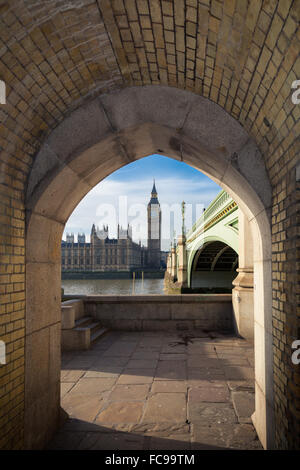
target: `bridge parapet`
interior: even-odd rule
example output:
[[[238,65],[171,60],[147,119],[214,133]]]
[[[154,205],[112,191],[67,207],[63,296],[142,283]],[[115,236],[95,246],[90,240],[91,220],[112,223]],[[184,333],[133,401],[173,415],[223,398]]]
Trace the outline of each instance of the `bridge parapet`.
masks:
[[[233,252],[238,253],[238,206],[228,193],[222,190],[215,198],[201,216],[187,233],[184,248],[181,243],[172,249],[172,253],[169,257],[167,270],[165,278],[168,289],[173,289],[192,288],[198,286],[192,286],[192,272],[195,260],[204,247],[217,241],[219,249],[209,271],[215,271],[217,260],[221,265],[221,256],[225,251],[224,247],[230,247]],[[221,288],[222,281],[227,290],[230,285],[229,275],[223,275],[227,278],[215,280],[220,277],[220,273],[208,273],[205,277],[205,286],[209,281],[211,276],[218,284],[212,288]],[[180,253],[180,247],[184,252],[184,258],[179,263]],[[186,273],[186,279],[181,279],[180,273],[183,269]],[[228,256],[230,250],[224,255]],[[220,270],[219,266],[216,270]]]
[[[238,207],[236,203],[229,194],[222,190],[211,203],[208,207],[203,213],[201,217],[197,220],[187,234],[187,245],[191,244],[195,239],[226,217],[232,212],[236,210]]]

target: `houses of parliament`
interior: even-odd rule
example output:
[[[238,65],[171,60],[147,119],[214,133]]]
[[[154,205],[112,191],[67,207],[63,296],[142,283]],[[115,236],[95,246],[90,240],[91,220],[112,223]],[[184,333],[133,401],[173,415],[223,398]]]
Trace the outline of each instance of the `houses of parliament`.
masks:
[[[161,210],[154,181],[151,193],[151,197],[147,207],[148,239],[147,247],[141,245],[141,243],[137,243],[132,240],[132,230],[129,224],[125,230],[118,225],[118,229],[117,238],[109,238],[109,229],[106,225],[100,230],[93,225],[91,231],[91,235],[90,242],[86,242],[84,234],[78,234],[77,242],[75,242],[73,234],[66,236],[66,241],[62,240],[61,246],[62,258],[62,273],[75,272],[129,272],[143,268],[148,269],[159,269],[164,266],[164,254],[161,250]]]

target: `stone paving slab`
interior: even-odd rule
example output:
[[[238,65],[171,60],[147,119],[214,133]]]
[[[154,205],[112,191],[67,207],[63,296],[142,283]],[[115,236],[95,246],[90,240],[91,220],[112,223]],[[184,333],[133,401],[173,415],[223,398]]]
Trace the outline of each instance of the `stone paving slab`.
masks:
[[[254,379],[248,379],[246,380],[227,380],[227,384],[230,391],[249,391],[254,393],[255,387],[255,383]]]
[[[233,391],[232,394],[232,399],[234,408],[240,423],[251,423],[251,416],[255,410],[255,394],[247,391]]]
[[[192,368],[188,369],[188,379],[192,387],[193,386],[197,386],[198,381],[207,380],[220,380],[225,379],[225,375],[222,369],[212,368],[206,368],[208,369],[201,368],[197,368],[193,369]]]
[[[61,376],[62,406],[71,416],[49,445],[50,449],[88,449],[123,450],[156,449],[160,450],[213,449],[251,449],[262,448],[250,420],[254,394],[253,368],[248,358],[253,358],[252,345],[241,339],[220,333],[209,336],[202,332],[191,333],[163,332],[111,332],[94,344],[90,350],[63,354],[62,360],[63,368]]]
[[[69,414],[69,416],[89,422],[93,422],[106,401],[107,395],[110,392],[105,392],[107,393],[101,395],[99,394],[88,396],[88,399],[84,399],[83,395],[72,394],[70,393],[64,400],[64,407],[65,411]]]
[[[249,367],[237,366],[228,366],[224,368],[225,374],[227,380],[241,380],[254,379],[254,373],[253,368]]]
[[[98,366],[94,366],[91,370],[86,371],[83,377],[84,378],[116,378],[120,375],[123,370],[123,367],[113,366],[108,366],[108,365],[104,367],[97,365]]]
[[[136,359],[140,360],[145,359],[145,360],[148,359],[154,360],[159,358],[160,354],[159,349],[158,351],[144,350],[145,349],[139,350],[138,349],[132,354],[131,359]]]
[[[81,442],[84,438],[87,432],[81,431],[74,432],[63,430],[65,431],[58,432],[47,446],[47,450],[78,450]]]
[[[73,370],[69,369],[71,370],[63,370],[61,373],[61,382],[63,383],[72,382],[70,383],[75,383],[85,374],[87,369],[81,370]]]
[[[210,426],[216,424],[234,424],[238,422],[234,409],[231,403],[196,403],[188,403],[188,419],[192,424],[199,423],[203,425]]]
[[[126,368],[139,369],[137,368],[148,369],[152,369],[156,367],[158,360],[159,359],[131,359],[127,364]]]
[[[163,361],[171,361],[173,360],[178,361],[182,361],[187,359],[187,355],[186,354],[182,354],[178,353],[179,354],[173,353],[166,354],[162,353],[161,355],[160,353],[160,360]]]
[[[93,363],[98,360],[98,355],[94,353],[93,355],[82,355],[82,351],[80,355],[74,355],[73,359],[71,359],[68,363],[68,369],[73,370],[81,370],[90,368]]]
[[[221,363],[219,359],[216,357],[212,357],[200,356],[193,354],[188,357],[187,364],[188,368],[212,368],[212,369],[221,367]]]
[[[82,378],[75,384],[70,393],[73,395],[77,394],[85,396],[94,395],[101,392],[109,391],[116,382],[116,378]]]
[[[249,367],[251,366],[249,361],[247,357],[232,356],[224,355],[221,358],[218,354],[218,360],[221,367],[223,368],[235,366],[245,367]]]
[[[170,361],[159,361],[156,371],[155,378],[159,380],[160,379],[167,380],[165,379],[176,380],[186,380],[187,376],[186,365],[183,361],[174,361],[168,360]]]
[[[126,370],[119,378],[117,382],[117,385],[126,384],[145,384],[152,383],[153,379],[154,369],[126,369]]]
[[[127,433],[100,433],[90,432],[85,435],[78,446],[78,450],[142,450],[144,446],[144,436]]]
[[[155,423],[144,423],[136,424],[132,426],[132,432],[137,433],[142,433],[146,436],[156,436],[167,437],[171,435],[175,435],[180,434],[190,435],[190,425],[186,422],[178,422],[174,423],[166,422],[157,422]]]
[[[202,450],[209,449],[213,450],[234,449],[262,450],[262,447],[252,426],[248,425],[225,425],[213,424],[210,426],[194,424],[192,431],[192,437],[191,450]]]
[[[146,450],[191,450],[190,436],[185,434],[171,434],[167,437],[161,437],[159,433],[150,437],[145,447]]]
[[[156,393],[147,400],[145,412],[142,421],[146,423],[169,422],[175,423],[178,422],[185,422],[187,418],[186,401],[186,394],[177,392],[178,393]]]
[[[95,420],[95,423],[111,425],[116,424],[125,424],[139,422],[142,416],[144,406],[144,402],[132,402],[122,401],[120,402],[112,402],[108,403],[107,407],[99,413]]]
[[[188,385],[186,381],[182,380],[176,381],[178,380],[173,380],[171,384],[169,380],[155,380],[153,383],[151,390],[152,393],[157,393],[159,392],[164,393],[169,392],[176,393],[181,392],[186,393],[187,391]]]
[[[212,387],[214,386],[207,387],[193,388],[189,389],[188,400],[189,403],[197,403],[210,402],[214,403],[225,402],[225,403],[229,402],[230,396],[228,388],[224,385],[223,387],[217,386],[219,387]]]
[[[109,356],[115,356],[119,357],[127,356],[131,356],[135,349],[136,349],[137,343],[133,342],[135,343],[118,342],[116,345],[115,343],[105,351],[103,355],[104,357]]]
[[[64,382],[66,383],[61,383],[61,398],[63,398],[70,390],[74,385],[74,383],[70,382]]]
[[[109,399],[111,401],[135,401],[146,400],[149,393],[150,384],[137,384],[133,385],[116,385],[111,393],[110,392]]]
[[[113,367],[124,367],[128,362],[130,358],[131,357],[125,357],[105,356],[107,357],[99,356],[96,361],[93,362],[93,365],[91,365],[91,369],[94,369],[98,367],[102,368]]]

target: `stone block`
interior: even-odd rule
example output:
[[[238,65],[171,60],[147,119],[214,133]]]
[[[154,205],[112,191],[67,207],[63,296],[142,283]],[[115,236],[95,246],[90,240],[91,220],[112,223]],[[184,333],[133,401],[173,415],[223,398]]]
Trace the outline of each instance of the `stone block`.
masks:
[[[116,93],[102,96],[101,101],[111,122],[116,130],[124,128],[124,122],[126,127],[136,126],[141,123],[154,122],[173,128],[180,129],[183,125],[190,106],[194,98],[192,94],[188,92],[183,92],[175,89],[163,86],[146,86],[142,87],[136,87],[128,88]]]
[[[28,334],[52,324],[60,322],[61,316],[60,300],[61,296],[60,271],[60,264],[36,263],[27,263],[26,268],[26,306],[27,310],[26,323],[26,332]]]
[[[129,158],[120,144],[118,137],[112,134],[110,135],[99,143],[97,143],[73,158],[68,162],[68,166],[77,174],[79,178],[83,180],[92,187],[99,183],[103,179],[118,169],[130,162]]]
[[[35,160],[29,177],[26,195],[27,199],[29,199],[35,190],[36,188],[45,177],[52,172],[59,169],[62,165],[62,163],[59,159],[55,152],[49,145],[45,143],[39,152]]]
[[[56,221],[35,213],[31,213],[27,227],[28,236],[26,242],[26,258],[27,262],[42,262],[61,263],[61,241],[64,228],[63,224]]]
[[[25,449],[31,449],[42,450],[51,439],[59,426],[60,416],[60,391],[59,382],[56,384],[51,386],[43,393],[42,393],[37,397],[33,398],[27,395],[27,401],[25,409]]]
[[[218,154],[222,154],[223,158],[229,159],[230,156],[234,151],[238,151],[248,140],[248,136],[246,132],[237,121],[228,114],[224,114],[223,110],[212,102],[200,96],[193,100],[193,104],[183,129],[184,133],[194,139],[206,144],[209,150]],[[222,129],[224,132],[215,133],[216,128]]]
[[[35,212],[40,214],[48,218],[53,219],[64,224],[78,203],[92,188],[89,184],[81,180],[76,173],[71,170],[68,166],[63,166],[60,171],[43,183],[45,185],[37,191],[33,193],[32,197],[27,202],[27,207]]]
[[[87,328],[85,329],[63,329],[61,332],[62,351],[81,350],[85,350],[89,349],[90,345],[90,334],[91,330]]]
[[[245,177],[252,187],[256,187],[256,190],[265,207],[271,207],[272,193],[271,187],[265,166],[265,163],[261,154],[255,143],[252,139],[249,139],[244,146],[239,149],[237,153],[238,157],[237,163],[239,171]]]
[[[73,306],[69,305],[63,305],[62,303],[61,310],[61,326],[63,330],[71,329],[75,327],[75,310]]]
[[[69,300],[62,302],[61,306],[62,310],[66,307],[70,307],[74,309],[74,312],[75,320],[77,320],[85,316],[85,308],[84,301],[81,299],[72,299],[70,300]]]
[[[79,153],[98,142],[109,133],[111,132],[111,126],[98,100],[96,99],[74,111],[53,131],[47,141],[49,146],[61,160],[66,162],[69,157]]]

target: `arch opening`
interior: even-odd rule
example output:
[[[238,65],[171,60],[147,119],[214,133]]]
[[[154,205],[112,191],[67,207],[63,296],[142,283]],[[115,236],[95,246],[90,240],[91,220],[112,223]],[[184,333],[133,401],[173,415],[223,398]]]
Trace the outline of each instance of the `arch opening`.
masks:
[[[238,261],[238,255],[235,250],[228,245],[221,241],[212,241],[204,244],[194,255],[192,263],[190,286],[193,292],[214,292],[218,293],[227,292],[231,292],[232,288],[232,283],[236,275],[236,269]]]
[[[272,448],[274,435],[273,415],[272,338],[271,311],[271,241],[269,217],[270,187],[259,151],[244,130],[218,106],[193,94],[165,87],[140,87],[140,89],[127,89],[104,97],[90,104],[97,114],[96,118],[97,132],[91,127],[85,126],[78,131],[78,113],[74,113],[53,132],[38,154],[28,183],[27,200],[26,275],[26,409],[27,447],[33,446],[37,439],[45,443],[57,426],[59,418],[60,326],[60,245],[65,221],[82,198],[96,184],[113,171],[129,162],[156,152],[183,161],[206,174],[229,193],[248,219],[254,240],[254,314],[255,356],[255,412],[253,420],[260,439],[265,448]],[[221,142],[215,135],[215,126],[203,128],[200,123],[205,122],[211,106],[223,130]],[[239,153],[239,163],[238,167],[230,160],[234,149]],[[40,380],[36,380],[36,371],[42,361],[49,366],[41,368]],[[145,95],[152,103],[149,110],[144,105]],[[42,421],[37,415],[43,406]]]

